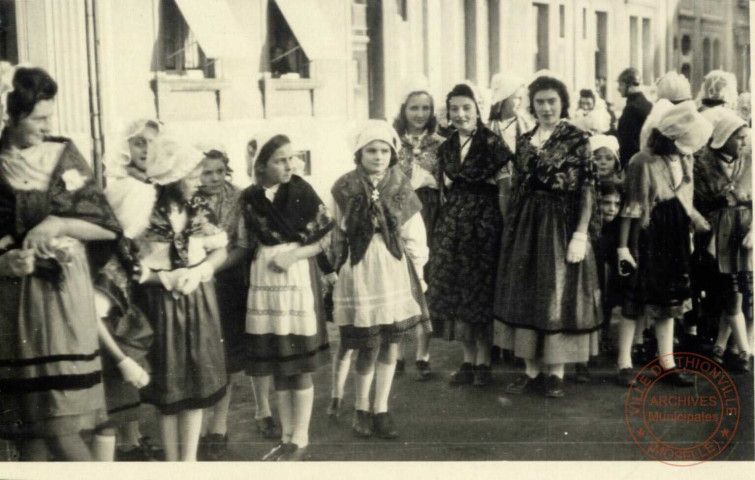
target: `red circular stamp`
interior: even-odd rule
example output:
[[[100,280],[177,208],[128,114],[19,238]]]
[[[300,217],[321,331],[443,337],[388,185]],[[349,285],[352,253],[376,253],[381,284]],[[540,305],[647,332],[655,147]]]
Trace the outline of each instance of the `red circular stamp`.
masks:
[[[672,355],[679,370],[691,375],[695,383],[690,387],[677,387],[666,382],[668,373],[661,368],[660,362],[663,357],[656,358],[640,370],[627,394],[625,404],[625,420],[630,433],[638,446],[649,457],[667,464],[677,466],[693,466],[715,458],[729,445],[737,429],[740,416],[740,401],[736,387],[730,376],[720,365],[709,358],[695,353],[680,352]]]

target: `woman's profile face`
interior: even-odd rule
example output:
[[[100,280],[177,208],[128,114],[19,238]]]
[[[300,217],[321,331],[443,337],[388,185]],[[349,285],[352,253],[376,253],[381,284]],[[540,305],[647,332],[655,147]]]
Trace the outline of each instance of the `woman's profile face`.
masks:
[[[722,153],[729,155],[734,158],[739,158],[740,153],[747,145],[747,140],[749,129],[743,126],[734,132],[723,146],[721,149]]]
[[[522,100],[522,93],[520,89],[516,92],[506,99],[503,102],[501,106],[501,114],[502,118],[509,118],[514,116],[519,108],[521,104]]]
[[[290,143],[280,146],[267,161],[263,169],[264,175],[264,182],[267,186],[271,186],[282,183],[287,183],[291,178],[293,174],[293,164],[294,156],[293,149]]]
[[[370,175],[380,174],[386,170],[390,165],[392,150],[389,144],[381,140],[374,140],[361,148],[361,164],[365,171]]]
[[[14,121],[12,118],[9,124],[13,132],[12,136],[16,147],[22,149],[41,144],[51,131],[51,121],[54,111],[54,104],[53,100],[41,100],[36,103],[34,108],[30,114]]]
[[[150,127],[145,127],[142,131],[128,140],[130,158],[132,166],[133,165],[142,171],[146,171],[146,162],[150,147],[155,139],[158,135],[158,131],[154,128]]]
[[[200,164],[193,170],[183,178],[180,181],[180,190],[185,200],[190,200],[198,190],[201,184],[202,165]]]

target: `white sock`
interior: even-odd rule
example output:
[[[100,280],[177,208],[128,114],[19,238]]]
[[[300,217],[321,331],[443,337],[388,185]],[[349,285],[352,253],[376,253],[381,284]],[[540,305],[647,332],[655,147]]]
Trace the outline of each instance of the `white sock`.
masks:
[[[731,328],[728,317],[723,314],[719,320],[718,332],[717,337],[715,343],[715,347],[717,347],[724,351],[725,351],[729,337],[731,333]]]
[[[731,328],[735,342],[740,352],[749,352],[749,342],[747,336],[747,332],[744,314],[740,313],[732,316],[728,316],[728,322]]]
[[[272,376],[263,376],[259,377],[251,377],[251,384],[256,406],[255,419],[259,419],[272,416],[269,403],[269,395]]]
[[[396,366],[395,362],[388,364],[377,362],[375,375],[376,379],[375,406],[374,413],[383,413],[388,411],[388,404],[393,378]]]
[[[636,321],[626,318],[622,316],[620,320],[619,331],[619,349],[617,363],[618,369],[632,368],[631,350],[636,331],[638,331]]]
[[[549,374],[557,376],[559,378],[563,379],[564,375],[565,368],[565,364],[561,363],[562,364],[553,364],[549,366]]]
[[[535,360],[525,359],[525,372],[529,378],[536,378],[540,372],[539,363]]]
[[[342,399],[344,395],[345,384],[347,380],[351,365],[351,352],[349,352],[340,360],[336,357],[333,364],[334,374],[331,396],[333,398],[337,398]]]
[[[293,434],[294,424],[294,416],[293,395],[290,390],[285,390],[276,392],[279,414],[280,418],[282,435],[281,440],[284,443],[289,443]]]
[[[292,391],[293,397],[293,430],[291,442],[302,448],[308,445],[309,438],[308,433],[312,410],[314,395],[314,388],[311,387],[304,390],[296,390]]]
[[[660,363],[662,368],[667,370],[675,367],[675,363],[673,355],[666,355],[669,354],[673,354],[674,330],[674,318],[667,318],[665,319],[655,319],[655,331],[658,344],[658,353],[661,358]]]
[[[368,412],[370,411],[370,402],[369,395],[372,382],[375,372],[374,367],[369,373],[363,374],[357,373],[355,381],[355,410],[362,410]]]
[[[92,448],[92,452],[93,460],[103,462],[110,462],[114,461],[116,439],[115,435],[108,436],[98,435],[93,435]]]

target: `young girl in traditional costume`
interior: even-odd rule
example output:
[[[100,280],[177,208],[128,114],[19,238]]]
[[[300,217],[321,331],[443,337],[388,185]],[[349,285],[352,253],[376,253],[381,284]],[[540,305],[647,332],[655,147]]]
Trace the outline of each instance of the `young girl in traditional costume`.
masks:
[[[407,332],[427,317],[423,293],[423,269],[428,257],[425,229],[421,214],[422,204],[415,193],[410,180],[397,168],[391,168],[398,163],[398,137],[387,121],[371,120],[360,131],[354,148],[356,169],[337,180],[331,190],[335,199],[337,227],[334,232],[333,251],[334,265],[340,268],[333,292],[334,318],[341,335],[341,349],[357,349],[356,372],[356,398],[353,431],[359,437],[395,438],[399,435],[387,406],[396,364],[398,344]],[[373,376],[376,380],[375,404],[370,409],[370,392]]]
[[[394,127],[399,136],[400,146],[398,153],[400,170],[409,178],[416,193],[422,204],[422,216],[428,238],[427,244],[431,245],[431,236],[440,208],[440,195],[437,183],[437,150],[445,139],[436,133],[437,123],[433,98],[430,92],[429,85],[425,77],[405,79],[403,86],[402,99],[399,113],[394,122]],[[429,345],[431,336],[429,329],[418,328],[416,360],[417,380],[423,381],[429,379],[431,374]],[[403,370],[403,349],[399,346],[399,358],[396,371]]]
[[[111,428],[98,432],[94,444],[103,443],[102,448],[95,448],[95,457],[100,460],[112,460],[113,450],[105,447],[106,443],[115,441],[116,427],[118,446],[115,457],[122,461],[144,461],[156,459],[159,455],[157,449],[149,445],[147,437],[142,437],[139,426],[139,409],[141,402],[138,388],[144,387],[149,380],[146,357],[153,338],[153,332],[146,317],[134,304],[132,296],[134,275],[139,267],[133,252],[133,239],[149,226],[149,211],[144,205],[153,205],[156,194],[155,187],[146,181],[146,160],[150,146],[162,129],[161,123],[152,119],[138,119],[127,126],[120,141],[116,141],[105,157],[106,197],[124,231],[124,238],[119,242],[118,255],[113,256],[95,276],[95,303],[101,323],[101,342],[107,355],[103,358],[103,380]]]
[[[688,101],[675,105],[663,98],[653,107],[659,119],[648,140],[647,151],[641,151],[633,156],[627,167],[625,185],[625,203],[621,213],[622,220],[618,247],[619,275],[631,278],[623,286],[624,298],[619,336],[619,350],[617,380],[620,385],[627,386],[633,384],[634,374],[632,369],[631,348],[635,332],[635,319],[643,313],[654,322],[661,367],[666,371],[663,380],[682,387],[691,386],[694,382],[688,375],[678,370],[673,359],[674,318],[681,318],[690,307],[690,229],[692,225],[699,231],[706,231],[710,228],[706,220],[693,206],[693,153],[705,145],[712,131],[711,124],[697,112],[693,102]]]
[[[151,182],[157,186],[157,199],[150,209],[150,221],[146,231],[137,237],[142,271],[137,297],[138,304],[150,321],[155,334],[149,357],[152,368],[152,382],[143,392],[145,401],[155,405],[159,411],[158,419],[166,460],[196,461],[203,409],[212,406],[224,396],[227,382],[219,314],[213,279],[215,270],[226,260],[227,237],[205,199],[195,195],[200,184],[202,152],[162,135],[153,145],[147,160],[146,173]]]
[[[93,455],[80,434],[103,425],[106,419],[97,320],[87,247],[93,242],[115,240],[122,230],[86,162],[69,139],[49,137],[57,84],[44,70],[37,68],[17,68],[13,78],[13,90],[7,96],[8,121],[0,137],[0,328],[3,333],[0,342],[0,434],[17,442],[22,460],[45,461],[51,456],[59,460],[88,461]],[[114,242],[100,242],[96,249],[111,248]]]
[[[244,329],[246,313],[246,293],[243,258],[233,258],[229,251],[229,258],[215,274],[216,293],[220,314],[226,363],[226,369],[229,381],[225,396],[216,404],[205,412],[206,420],[204,436],[200,439],[200,456],[209,460],[220,460],[226,455],[228,443],[228,427],[227,422],[233,385],[232,376],[244,370],[245,364],[245,356]],[[228,234],[231,244],[234,243],[239,219],[239,201],[240,191],[230,183],[231,170],[228,157],[222,148],[203,148],[204,159],[202,163],[201,185],[198,195],[205,199],[220,223],[221,228]]]
[[[324,323],[317,316],[313,288],[318,270],[314,260],[328,274],[331,270],[324,251],[328,248],[329,235],[334,223],[323,203],[314,190],[303,178],[292,174],[293,151],[289,138],[277,134],[262,146],[254,166],[255,184],[243,191],[241,199],[241,220],[237,237],[237,246],[245,250],[251,260],[247,305],[246,330],[248,341],[248,357],[247,374],[253,376],[274,376],[282,433],[281,441],[262,459],[268,461],[295,461],[304,459],[308,456],[309,428],[314,396],[312,373],[328,359],[328,346]]]
[[[506,210],[507,198],[502,195],[508,187],[510,177],[507,165],[512,155],[502,138],[484,126],[478,101],[480,95],[466,83],[455,86],[447,96],[446,101],[449,118],[456,130],[440,147],[438,153],[438,182],[444,202],[433,234],[432,255],[428,268],[428,299],[434,331],[438,331],[449,341],[461,341],[463,348],[464,360],[461,366],[451,377],[451,384],[485,386],[492,382],[491,353],[493,342],[493,308],[497,261],[503,222],[502,212]]]
[[[716,284],[721,285],[720,294],[724,309],[711,358],[723,365],[727,341],[732,333],[738,353],[729,370],[738,373],[749,372],[752,348],[752,241],[751,236],[752,212],[752,190],[751,151],[746,145],[749,132],[746,122],[732,110],[723,108],[705,110],[702,115],[713,123],[713,133],[708,145],[700,151],[694,163],[695,205],[706,218],[711,226],[711,231],[702,235],[700,244],[715,261],[718,268]]]

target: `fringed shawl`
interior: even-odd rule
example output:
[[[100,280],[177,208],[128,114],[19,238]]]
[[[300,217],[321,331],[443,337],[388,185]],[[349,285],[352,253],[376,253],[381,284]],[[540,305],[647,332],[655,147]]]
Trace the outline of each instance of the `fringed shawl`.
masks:
[[[414,192],[409,179],[396,167],[389,168],[376,187],[361,167],[360,167],[338,179],[331,190],[336,202],[344,217],[345,232],[350,252],[351,264],[356,265],[362,260],[375,233],[380,233],[390,253],[397,259],[402,259],[404,247],[400,234],[400,227],[422,208],[421,202]]]

